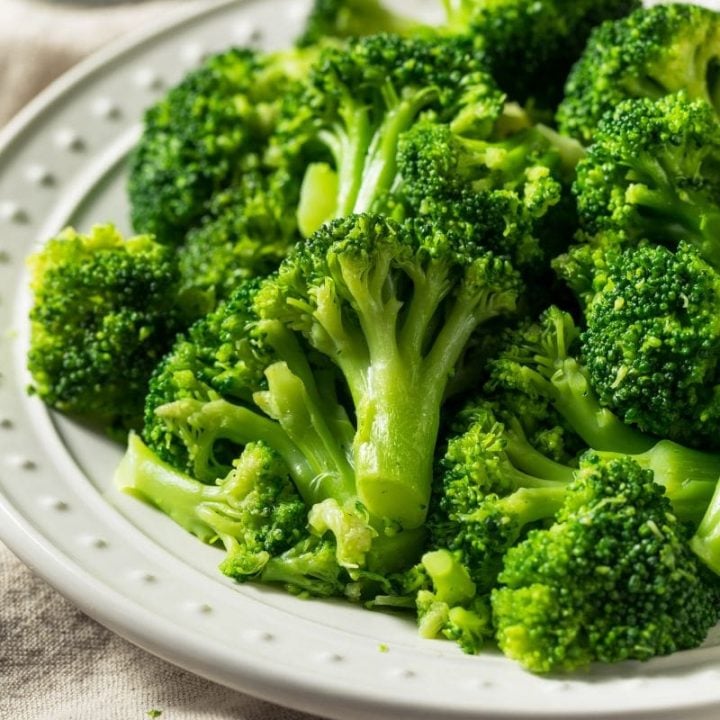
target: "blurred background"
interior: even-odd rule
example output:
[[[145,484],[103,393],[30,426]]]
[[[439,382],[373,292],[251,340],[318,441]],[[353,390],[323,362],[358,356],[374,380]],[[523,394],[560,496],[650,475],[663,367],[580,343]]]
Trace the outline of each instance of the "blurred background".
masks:
[[[0,122],[3,126],[15,113],[52,80],[91,52],[132,30],[141,27],[173,12],[180,6],[202,5],[204,0],[137,0],[133,1],[103,0],[0,0]]]

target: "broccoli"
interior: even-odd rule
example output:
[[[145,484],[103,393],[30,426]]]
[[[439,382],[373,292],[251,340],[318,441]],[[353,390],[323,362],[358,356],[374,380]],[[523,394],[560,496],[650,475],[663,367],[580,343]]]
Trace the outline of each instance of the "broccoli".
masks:
[[[232,49],[207,59],[201,67],[189,74],[161,100],[146,112],[142,137],[132,153],[128,189],[133,224],[137,232],[153,233],[160,243],[176,246],[182,244],[185,235],[204,215],[207,203],[215,193],[241,182],[245,173],[263,167],[264,149],[274,128],[281,99],[306,72],[317,51],[310,48],[266,54],[247,49]]]
[[[227,299],[241,280],[266,275],[274,271],[298,238],[295,211],[299,189],[294,179],[281,172],[269,174],[254,170],[246,172],[239,184],[215,194],[209,202],[207,212],[201,224],[189,231],[182,246],[178,248],[178,261],[184,290],[196,296],[198,303],[203,302],[208,312],[221,300]]]
[[[279,454],[308,509],[308,522],[314,534],[311,543],[271,558],[261,579],[282,578],[297,588],[312,591],[307,578],[288,581],[300,567],[313,567],[314,552],[328,553],[324,541],[332,537],[337,564],[346,572],[344,593],[351,581],[362,581],[362,572],[381,576],[416,562],[422,547],[432,476],[432,466],[446,384],[470,336],[486,321],[512,312],[521,286],[511,265],[480,247],[452,243],[452,235],[418,236],[411,225],[403,226],[380,216],[358,215],[333,222],[304,242],[267,279],[244,282],[230,300],[190,329],[154,373],[147,400],[144,440],[159,459],[202,482],[212,483],[232,470],[232,461],[250,441],[261,441]],[[349,413],[337,397],[346,393],[353,409]]]
[[[642,239],[672,245],[682,238],[695,244],[709,262],[720,268],[720,248],[716,239],[720,228],[720,211],[716,205],[720,196],[720,179],[716,172],[720,156],[720,124],[712,108],[704,101],[690,102],[684,92],[656,100],[636,99],[623,102],[601,122],[587,156],[578,165],[575,187],[581,224],[585,232],[591,235],[607,231],[618,234],[626,243]]]
[[[565,97],[558,110],[557,117],[561,132],[588,143],[594,140],[595,131],[602,118],[628,98],[645,98],[654,100],[679,91],[686,91],[691,99],[704,100],[718,109],[718,63],[720,56],[720,25],[717,12],[695,5],[670,3],[637,10],[625,18],[605,23],[593,32],[580,59],[571,72],[565,90]]]
[[[681,241],[675,253],[658,245],[647,245],[607,254],[604,268],[595,279],[596,291],[584,310],[587,328],[581,337],[581,353],[590,383],[602,404],[618,414],[624,421],[650,433],[688,444],[717,449],[720,430],[720,367],[720,274],[702,259],[694,248]]]
[[[410,35],[416,32],[424,32],[428,31],[420,22],[398,14],[383,5],[382,0],[315,0],[302,32],[296,42],[298,46],[305,47],[314,45],[329,38],[338,38],[345,39],[373,35],[380,33],[391,33],[401,35]]]
[[[625,423],[609,409],[601,404],[590,383],[587,369],[571,352],[580,334],[571,316],[555,307],[546,310],[539,324],[526,325],[509,334],[506,348],[494,363],[488,388],[495,392],[516,392],[545,400],[561,416],[568,427],[583,440],[587,447],[607,458],[630,454],[643,468],[654,471],[656,481],[664,487],[677,515],[684,521],[698,524],[711,499],[720,473],[720,455],[695,449],[647,434]]]
[[[444,549],[428,551],[423,555],[418,571],[427,577],[426,585],[418,590],[416,596],[416,606],[420,636],[429,639],[441,636],[454,641],[467,653],[476,654],[493,637],[494,629],[492,625],[489,599],[488,595],[477,595],[477,589],[460,557]]]
[[[556,255],[566,248],[575,225],[575,211],[569,212],[566,189],[583,150],[573,141],[566,141],[544,125],[532,125],[526,114],[496,96],[479,109],[473,108],[474,137],[465,137],[456,129],[463,124],[462,115],[449,125],[422,120],[400,138],[398,163],[401,179],[395,190],[412,215],[426,217],[444,226],[452,225],[456,231],[462,228],[470,240],[475,236],[477,226],[495,226],[494,236],[498,243],[493,249],[511,256],[517,266],[531,272],[542,266],[542,260]],[[487,128],[479,129],[478,118],[487,117]]]
[[[112,225],[96,225],[86,235],[69,228],[50,240],[30,258],[31,284],[34,300],[30,315],[30,345],[27,361],[33,381],[32,390],[49,406],[120,433],[141,424],[145,394],[154,367],[173,342],[175,335],[187,325],[196,310],[180,291],[180,277],[171,251],[144,235],[126,239]]]
[[[261,442],[247,444],[226,477],[219,479],[215,485],[203,484],[158,459],[134,432],[129,439],[128,450],[116,472],[116,484],[142,499],[156,505],[182,527],[207,543],[220,542],[226,550],[226,556],[219,567],[223,573],[239,581],[254,578],[262,572],[270,558],[293,547],[307,535],[307,510],[289,477],[287,468],[277,454]]]
[[[578,59],[593,28],[605,20],[622,17],[641,5],[637,0],[499,0],[444,0],[448,13],[448,27],[457,32],[470,32],[482,47],[491,71],[501,87],[514,100],[522,102],[532,99],[543,108],[553,108],[560,100],[564,83],[573,63]]]
[[[461,116],[468,132],[477,113],[479,126],[488,124],[483,109],[501,97],[469,40],[461,38],[431,40],[420,38],[408,39],[386,34],[356,40],[344,48],[325,48],[299,92],[288,94],[268,155],[270,162],[295,176],[304,174],[298,210],[299,229],[304,236],[309,236],[326,221],[356,213],[375,211],[397,180],[397,150],[400,136],[422,117],[429,115],[441,122]]]
[[[471,335],[491,318],[513,313],[520,288],[517,275],[509,263],[478,246],[454,241],[452,233],[416,233],[380,216],[362,215],[340,220],[322,228],[282,265],[276,281],[267,282],[261,292],[260,317],[280,320],[299,330],[317,350],[330,357],[342,373],[353,401],[357,430],[353,445],[354,470],[360,497],[370,513],[395,520],[403,527],[418,527],[425,519],[430,488],[433,457],[445,387]]]
[[[534,672],[567,671],[585,667],[594,661],[615,662],[631,659],[641,660],[699,646],[718,619],[720,585],[688,547],[686,530],[672,513],[672,507],[661,486],[653,481],[653,474],[629,458],[605,460],[592,453],[584,458],[574,481],[570,484],[556,522],[550,528],[532,530],[526,539],[508,551],[500,577],[500,586],[492,592],[492,612],[499,646],[504,653]]]
[[[504,554],[515,543],[528,525],[553,517],[562,504],[567,484],[573,479],[574,467],[553,461],[533,447],[526,438],[519,419],[495,403],[482,399],[473,399],[462,410],[451,427],[449,440],[444,454],[438,464],[434,490],[433,507],[428,520],[431,533],[430,546],[456,552],[480,594],[487,593],[496,585]]]

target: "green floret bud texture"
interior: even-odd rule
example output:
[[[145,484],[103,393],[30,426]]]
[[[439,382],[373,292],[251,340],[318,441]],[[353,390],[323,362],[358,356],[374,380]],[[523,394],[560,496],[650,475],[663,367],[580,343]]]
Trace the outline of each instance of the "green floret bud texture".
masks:
[[[131,157],[128,188],[133,225],[137,231],[155,234],[159,242],[176,246],[182,244],[186,233],[204,216],[207,203],[215,193],[239,182],[245,172],[262,166],[264,149],[275,126],[280,99],[306,71],[315,54],[314,50],[262,54],[253,50],[234,48],[209,58],[146,112],[142,136]]]
[[[690,101],[684,92],[657,100],[640,99],[623,102],[600,124],[587,157],[579,163],[575,188],[582,227],[589,234],[610,231],[633,243],[641,239],[672,246],[682,238],[694,243],[709,262],[720,268],[720,249],[717,238],[720,219],[717,203],[720,196],[720,179],[717,170],[720,153],[720,124],[712,108],[704,101]]]
[[[210,485],[204,484],[164,463],[145,446],[139,436],[132,434],[127,452],[116,473],[116,482],[121,489],[135,495],[165,512],[178,524],[204,541],[222,545],[227,552],[219,568],[225,574],[239,581],[255,578],[263,571],[269,560],[291,548],[307,535],[307,508],[290,479],[287,468],[279,457],[263,443],[248,443],[227,476]]]
[[[477,124],[486,125],[485,109],[487,97],[499,94],[470,40],[460,38],[445,39],[405,38],[390,34],[381,34],[351,42],[347,47],[325,49],[300,90],[286,98],[268,156],[276,165],[292,168],[292,173],[304,174],[297,222],[305,235],[310,235],[326,221],[356,213],[374,211],[392,190],[397,180],[397,148],[401,135],[423,116],[431,115],[441,121],[456,119],[469,131]]]
[[[622,17],[639,6],[638,0],[520,0],[444,0],[448,13],[450,27],[460,32],[471,31],[484,51],[488,64],[501,87],[514,100],[524,102],[531,99],[542,107],[551,108],[560,100],[565,79],[572,65],[580,57],[592,28],[604,21]]]
[[[586,143],[592,141],[601,119],[627,98],[645,98],[654,100],[679,91],[685,91],[691,99],[704,100],[718,110],[718,65],[720,41],[720,21],[717,12],[695,5],[679,3],[670,3],[637,10],[625,18],[603,24],[593,32],[579,62],[573,68],[565,88],[565,97],[558,110],[558,120],[561,131]]]
[[[627,422],[655,435],[706,448],[718,448],[719,414],[718,359],[720,355],[720,275],[702,259],[695,249],[682,242],[676,252],[652,245],[629,249],[609,258],[603,279],[585,313],[587,329],[582,336],[582,354],[591,384],[602,403],[614,411]]]
[[[68,228],[47,243],[30,258],[31,284],[34,300],[30,314],[31,334],[28,364],[33,380],[32,388],[49,406],[117,430],[139,426],[149,378],[154,367],[171,345],[177,332],[188,322],[180,291],[179,275],[171,252],[146,235],[125,239],[113,225],[97,225],[87,235]]]
[[[688,547],[685,529],[675,518],[662,487],[654,482],[652,472],[641,469],[631,458],[604,462],[592,455],[585,459],[553,526],[532,531],[524,541],[509,550],[500,579],[502,586],[492,593],[492,607],[498,642],[504,653],[534,672],[566,671],[585,667],[594,661],[615,662],[632,659],[643,660],[699,645],[718,618],[718,582],[709,575]]]

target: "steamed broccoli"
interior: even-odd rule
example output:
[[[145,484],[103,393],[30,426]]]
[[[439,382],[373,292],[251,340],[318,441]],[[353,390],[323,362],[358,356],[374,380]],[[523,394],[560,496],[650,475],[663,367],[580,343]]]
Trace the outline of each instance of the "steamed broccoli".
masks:
[[[569,211],[566,190],[583,149],[572,141],[567,141],[543,125],[532,125],[527,115],[513,105],[505,105],[503,96],[495,96],[473,111],[474,137],[462,136],[463,116],[458,117],[450,124],[422,121],[403,135],[399,144],[398,165],[401,178],[395,189],[411,215],[424,217],[435,223],[464,231],[470,241],[476,236],[476,228],[491,225],[495,228],[493,249],[511,256],[518,267],[536,270],[548,259],[567,247],[574,225],[574,211]],[[481,118],[485,118],[485,127],[479,127]]]
[[[154,367],[173,342],[176,333],[186,326],[195,311],[181,295],[179,274],[171,252],[145,235],[126,239],[111,225],[97,225],[86,235],[69,228],[50,240],[30,259],[31,281],[34,303],[30,313],[31,333],[28,364],[33,380],[32,390],[50,406],[113,430],[122,431],[140,424],[148,380]]]
[[[295,179],[281,172],[268,174],[256,170],[247,172],[237,185],[215,194],[208,204],[207,213],[200,224],[189,231],[182,246],[178,248],[178,259],[183,288],[197,297],[209,311],[221,300],[227,299],[242,280],[266,275],[275,270],[298,238],[295,210],[299,188]]]
[[[340,220],[322,228],[282,265],[276,280],[267,281],[260,293],[259,312],[264,319],[276,319],[300,331],[313,346],[332,360],[342,372],[352,398],[357,426],[353,447],[354,471],[361,501],[372,514],[393,519],[403,527],[417,527],[424,522],[429,497],[434,448],[440,421],[440,409],[449,378],[471,335],[490,319],[512,313],[520,288],[516,273],[507,261],[494,256],[481,246],[455,242],[452,233],[418,234],[379,216],[363,215]]]
[[[516,392],[544,400],[561,416],[568,427],[583,440],[587,447],[607,458],[630,454],[643,468],[652,470],[658,483],[664,486],[676,513],[683,521],[699,523],[712,496],[720,474],[720,455],[687,447],[667,439],[659,439],[627,424],[600,403],[590,384],[587,369],[572,352],[580,333],[569,314],[553,307],[546,311],[538,324],[526,325],[509,334],[508,345],[494,365],[490,386],[497,392]]]
[[[604,268],[597,273],[594,292],[585,309],[586,331],[582,334],[581,351],[589,380],[601,403],[616,413],[626,422],[659,436],[709,449],[719,447],[720,417],[720,367],[720,275],[702,259],[694,248],[681,241],[675,253],[661,246],[647,245],[607,254]]]
[[[430,115],[440,121],[450,120],[462,113],[466,125],[471,123],[476,105],[484,107],[500,95],[469,40],[458,38],[432,40],[419,38],[405,39],[395,35],[383,34],[358,40],[343,48],[325,48],[299,93],[288,95],[268,157],[270,161],[294,175],[304,175],[298,211],[299,229],[307,237],[328,220],[377,209],[377,204],[392,190],[397,178],[397,150],[400,136],[422,117]],[[487,123],[484,113],[480,113],[479,123]]]
[[[717,171],[720,155],[720,123],[712,108],[704,101],[690,102],[684,92],[656,100],[638,99],[623,102],[600,123],[587,156],[578,164],[575,188],[582,228],[590,234],[606,231],[614,232],[631,242],[642,239],[669,245],[683,238],[695,244],[709,262],[720,268],[720,245],[717,240],[720,223],[720,176]]]
[[[662,487],[653,481],[653,474],[629,458],[606,461],[592,454],[584,458],[574,481],[569,486],[556,522],[548,529],[534,529],[523,542],[508,551],[500,577],[501,586],[492,593],[493,618],[501,651],[534,672],[566,671],[582,668],[595,661],[614,662],[631,659],[641,660],[699,646],[719,617],[720,583],[699,561],[687,545],[687,531],[674,515]]]
[[[495,403],[481,399],[469,402],[452,425],[446,450],[439,462],[432,510],[428,522],[431,532],[431,546],[457,552],[479,593],[488,593],[496,584],[504,553],[516,542],[528,525],[553,517],[562,504],[567,484],[573,479],[574,467],[555,462],[528,443],[519,420]]]
[[[137,231],[155,234],[160,243],[177,246],[182,243],[187,232],[205,213],[207,203],[215,193],[241,181],[244,173],[263,166],[263,153],[269,137],[274,130],[281,98],[307,70],[317,51],[310,48],[266,54],[246,49],[232,49],[211,57],[199,68],[189,74],[145,114],[143,134],[132,155],[128,188],[134,226]]]
[[[510,0],[444,0],[448,13],[448,25],[451,30],[472,33],[483,50],[492,73],[501,87],[514,100],[523,102],[531,98],[544,108],[553,108],[561,98],[563,85],[572,65],[580,56],[592,29],[603,21],[622,17],[639,6],[639,0]]]
[[[654,100],[679,91],[685,91],[691,99],[705,100],[718,110],[718,61],[720,57],[720,16],[714,11],[692,4],[670,3],[637,10],[627,17],[603,24],[593,32],[580,59],[571,72],[565,90],[565,97],[558,110],[557,116],[561,132],[587,143],[594,139],[595,131],[601,119],[627,98],[645,98]]]
[[[263,571],[270,558],[292,547],[307,535],[307,509],[295,488],[281,459],[262,442],[248,443],[227,475],[211,485],[202,483],[158,460],[137,435],[131,434],[127,452],[116,473],[117,482],[140,498],[156,505],[182,527],[207,543],[221,542],[227,553],[220,567],[223,573],[240,581],[254,577]]]
[[[332,537],[338,565],[357,580],[364,570],[380,575],[417,561],[422,545],[431,484],[433,456],[446,384],[470,336],[489,319],[512,312],[520,288],[512,266],[478,246],[455,245],[447,234],[425,237],[380,216],[351,216],[322,228],[284,261],[277,273],[262,281],[244,283],[233,297],[181,339],[153,377],[147,403],[145,441],[160,458],[202,482],[212,482],[230,472],[233,460],[249,442],[260,440],[278,453],[309,510],[308,521],[317,538]],[[311,565],[314,550],[326,552],[325,544],[316,542],[269,560],[264,578],[290,578],[297,568]],[[353,411],[347,412],[336,396],[346,385]],[[297,577],[296,588],[308,589],[307,578]]]

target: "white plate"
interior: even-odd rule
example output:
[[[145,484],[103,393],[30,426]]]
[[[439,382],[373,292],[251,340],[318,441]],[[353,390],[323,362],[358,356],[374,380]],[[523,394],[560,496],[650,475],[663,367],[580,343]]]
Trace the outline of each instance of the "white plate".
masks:
[[[114,220],[127,229],[123,160],[138,134],[141,110],[208,52],[251,41],[267,48],[287,45],[308,7],[302,0],[248,0],[244,2],[207,2],[203,10],[98,56],[76,69],[37,100],[0,137],[0,536],[18,556],[92,617],[149,651],[217,682],[294,708],[346,720],[396,713],[405,718],[539,718],[717,717],[720,706],[720,649],[711,641],[709,647],[644,664],[626,664],[563,678],[535,678],[495,653],[466,657],[451,642],[418,640],[412,619],[370,612],[341,603],[299,600],[274,589],[233,585],[215,569],[222,554],[203,545],[154,510],[113,491],[110,479],[122,449],[47,410],[25,392],[24,351],[28,302],[24,258],[38,244],[69,222],[84,228],[97,221]]]

